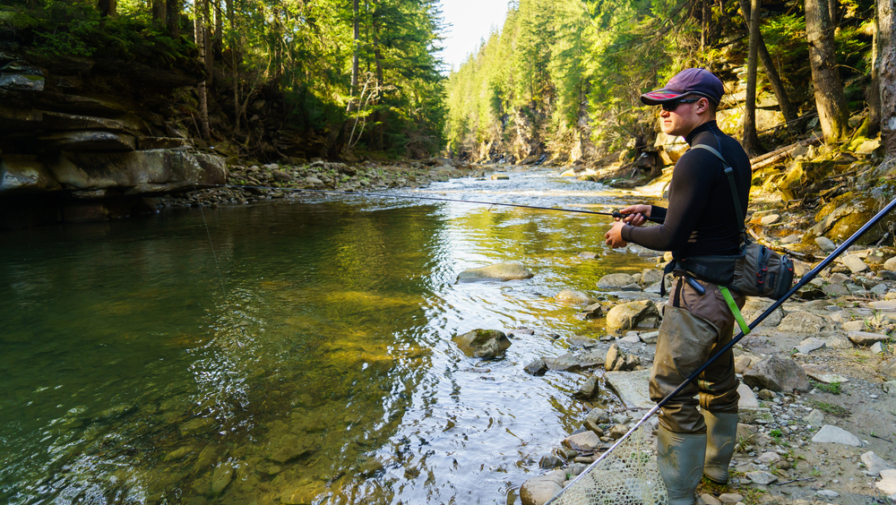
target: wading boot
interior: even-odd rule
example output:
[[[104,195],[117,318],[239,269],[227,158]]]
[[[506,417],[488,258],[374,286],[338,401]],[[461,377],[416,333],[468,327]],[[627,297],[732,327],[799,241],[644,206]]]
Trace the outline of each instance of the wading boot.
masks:
[[[727,484],[729,477],[728,468],[735,449],[738,419],[738,414],[724,413],[715,413],[708,411],[702,411],[707,427],[707,440],[705,462],[703,474],[709,479],[720,484]]]
[[[696,501],[695,491],[702,478],[707,439],[705,434],[684,434],[671,432],[660,426],[658,430],[658,442],[657,453],[658,467],[666,487],[670,505],[694,505]]]

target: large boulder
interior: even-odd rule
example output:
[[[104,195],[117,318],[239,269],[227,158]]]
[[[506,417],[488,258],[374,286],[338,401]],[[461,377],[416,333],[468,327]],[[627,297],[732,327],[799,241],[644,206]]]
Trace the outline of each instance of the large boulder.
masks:
[[[763,360],[752,366],[745,372],[743,381],[749,386],[779,392],[791,393],[796,391],[805,392],[809,391],[810,385],[805,371],[794,361],[774,356]]]
[[[85,153],[65,152],[47,165],[57,181],[67,189],[85,191],[115,189],[119,194],[128,195],[167,192],[192,188],[197,185],[226,183],[227,173],[224,157],[180,150],[160,149],[122,153]]]
[[[454,338],[462,352],[469,357],[493,359],[503,356],[504,352],[511,346],[511,342],[503,332],[496,330],[489,330],[477,329]]]
[[[62,188],[45,166],[33,156],[17,155],[3,155],[0,159],[0,195],[30,193],[35,193],[60,190]]]
[[[492,280],[506,281],[513,280],[520,280],[532,278],[534,274],[521,265],[512,263],[502,263],[479,268],[465,270],[458,275],[457,282],[472,282]]]
[[[654,303],[647,301],[639,301],[637,302],[630,302],[618,305],[612,308],[607,315],[607,325],[612,328],[627,330],[638,326],[641,321],[651,317],[661,317]]]

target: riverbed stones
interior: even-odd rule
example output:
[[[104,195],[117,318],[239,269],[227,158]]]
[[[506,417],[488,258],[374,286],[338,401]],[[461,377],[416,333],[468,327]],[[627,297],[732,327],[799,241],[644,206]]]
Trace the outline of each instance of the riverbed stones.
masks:
[[[589,305],[583,310],[582,314],[585,320],[592,320],[601,318],[605,316],[603,309],[600,303],[596,303]]]
[[[744,383],[752,387],[766,388],[772,391],[790,393],[797,391],[808,392],[810,387],[806,373],[798,364],[789,359],[773,356],[751,366],[744,374]]]
[[[591,400],[599,394],[599,388],[598,379],[591,375],[579,388],[574,394],[574,397],[586,401]]]
[[[211,490],[213,495],[220,495],[230,483],[233,477],[233,465],[229,462],[225,462],[218,466],[213,473],[212,478]]]
[[[534,277],[534,274],[520,264],[512,263],[502,263],[479,268],[465,270],[458,275],[457,283],[493,280],[504,281],[528,279]]]
[[[655,404],[649,397],[649,383],[650,370],[646,369],[629,372],[607,372],[605,375],[606,382],[618,395],[620,399],[627,408],[634,409],[651,409]]]
[[[828,253],[832,252],[836,249],[836,245],[828,238],[823,236],[818,236],[820,237],[815,238],[815,242],[821,250]]]
[[[602,442],[597,434],[589,430],[571,435],[564,440],[564,445],[579,452],[594,452],[602,446]]]
[[[557,299],[564,302],[586,305],[591,305],[595,303],[595,300],[583,292],[567,289],[566,289],[559,292],[556,296]]]
[[[523,483],[520,489],[520,499],[523,505],[542,505],[549,500],[563,489],[563,484],[566,479],[566,472],[562,470],[554,470],[548,474],[530,479]]]
[[[867,346],[877,342],[885,341],[889,339],[889,335],[860,331],[849,331],[847,336],[854,344],[862,346]]]
[[[742,383],[738,385],[737,391],[739,395],[738,408],[742,410],[745,409],[759,409],[760,405],[756,396],[749,386]]]
[[[190,420],[180,426],[179,430],[182,436],[191,436],[209,431],[216,426],[216,422],[212,419],[204,417],[198,417]]]
[[[890,377],[896,377],[896,357],[882,362],[878,368],[879,371],[883,374]]]
[[[764,471],[753,471],[746,473],[746,477],[755,484],[762,485],[768,485],[778,480],[776,476],[768,472]]]
[[[607,315],[607,325],[612,328],[623,330],[628,330],[636,327],[644,320],[652,317],[659,318],[660,314],[655,305],[651,301],[646,301],[630,302],[618,305],[612,308]]]
[[[814,337],[810,337],[802,341],[796,348],[797,351],[803,354],[807,354],[818,349],[824,348],[826,344],[823,340]]]
[[[306,439],[293,436],[286,436],[276,440],[271,443],[273,451],[268,457],[268,459],[278,464],[282,465],[300,458],[317,452],[318,447],[310,441]]]
[[[825,425],[812,437],[812,442],[817,443],[833,443],[857,447],[862,447],[863,443],[857,436],[841,428],[831,425]]]
[[[824,413],[817,409],[813,409],[811,412],[804,417],[804,421],[808,424],[814,427],[818,427],[822,425],[825,419]]]
[[[599,408],[595,408],[589,411],[584,422],[584,427],[600,436],[603,435],[603,431],[600,427],[601,424],[607,424],[610,422],[610,418],[607,412]]]
[[[793,312],[786,315],[778,326],[778,331],[791,333],[812,334],[817,334],[823,331],[834,329],[832,323],[827,317],[801,311]]]
[[[626,290],[625,288],[632,285],[637,285],[636,281],[631,275],[622,273],[616,273],[603,276],[598,282],[598,287],[602,289],[611,290]]]
[[[548,367],[542,358],[537,358],[528,364],[524,367],[524,371],[529,374],[535,376],[542,376],[548,371]]]
[[[465,355],[469,357],[489,359],[495,359],[503,356],[505,351],[511,346],[511,342],[503,332],[496,330],[477,329],[454,338],[459,348]]]
[[[648,286],[655,284],[659,282],[663,279],[663,271],[659,269],[644,269],[641,274],[640,284]]]
[[[869,451],[861,455],[860,459],[870,473],[875,476],[878,476],[882,471],[894,469],[894,466],[890,464],[872,451]]]
[[[869,270],[869,268],[861,258],[855,255],[848,255],[842,258],[843,263],[847,266],[853,274],[855,274]]]
[[[888,499],[892,496],[896,496],[896,469],[888,469],[880,471],[880,475],[882,480],[876,483],[875,487],[888,495]]]

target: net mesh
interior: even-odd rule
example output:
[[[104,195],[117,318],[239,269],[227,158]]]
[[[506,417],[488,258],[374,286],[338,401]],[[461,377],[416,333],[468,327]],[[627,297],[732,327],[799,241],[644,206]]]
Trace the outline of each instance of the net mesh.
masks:
[[[646,434],[644,424],[603,460],[579,479],[565,489],[551,504],[560,505],[664,505],[668,503],[666,489],[657,466],[654,439]]]

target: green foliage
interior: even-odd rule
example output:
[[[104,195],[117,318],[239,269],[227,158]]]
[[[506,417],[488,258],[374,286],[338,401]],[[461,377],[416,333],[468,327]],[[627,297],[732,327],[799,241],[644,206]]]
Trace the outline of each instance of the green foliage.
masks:
[[[828,384],[822,383],[810,380],[810,385],[818,390],[826,392],[831,394],[838,395],[842,392],[840,382],[835,382]]]
[[[843,407],[825,402],[814,400],[809,400],[812,407],[826,413],[834,415],[838,417],[848,417],[851,413],[849,410]]]

